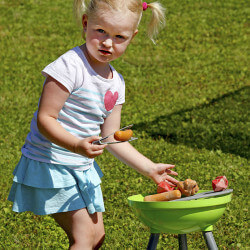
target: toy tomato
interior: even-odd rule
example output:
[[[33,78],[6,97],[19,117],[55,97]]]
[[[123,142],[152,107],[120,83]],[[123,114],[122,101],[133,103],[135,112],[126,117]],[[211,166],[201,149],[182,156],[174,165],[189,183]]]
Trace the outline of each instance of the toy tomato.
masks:
[[[159,183],[157,187],[157,193],[167,192],[170,191],[174,190],[174,187],[173,187],[166,182],[167,181],[163,181]]]
[[[226,177],[227,176],[220,176],[216,177],[212,182],[212,186],[214,191],[216,192],[225,190],[228,186],[228,181]]]

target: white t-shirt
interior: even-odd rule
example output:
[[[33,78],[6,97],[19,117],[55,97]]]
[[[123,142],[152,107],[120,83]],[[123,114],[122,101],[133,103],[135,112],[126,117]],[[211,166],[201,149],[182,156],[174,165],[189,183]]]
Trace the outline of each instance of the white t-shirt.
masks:
[[[60,112],[57,120],[61,125],[65,129],[75,136],[82,139],[91,136],[100,134],[100,125],[104,123],[105,118],[111,113],[114,106],[125,102],[125,83],[123,77],[111,66],[113,77],[112,79],[105,79],[96,73],[89,64],[85,56],[80,47],[75,47],[61,56],[56,60],[45,67],[42,73],[46,78],[49,75],[55,79],[68,89],[70,95]],[[31,130],[26,139],[25,144],[22,148],[22,153],[27,157],[39,161],[56,164],[67,165],[68,167],[80,170],[86,170],[91,166],[94,160],[74,153],[55,144],[46,139],[39,131],[37,127],[37,110],[32,120],[30,128]]]

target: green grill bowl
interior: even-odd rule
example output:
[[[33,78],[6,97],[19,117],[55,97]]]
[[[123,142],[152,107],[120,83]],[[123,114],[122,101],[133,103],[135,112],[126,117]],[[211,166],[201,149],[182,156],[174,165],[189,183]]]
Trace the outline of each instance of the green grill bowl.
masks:
[[[128,201],[129,205],[132,209],[135,214],[141,222],[150,228],[151,233],[165,233],[184,234],[193,232],[198,231],[212,231],[214,223],[218,221],[223,214],[226,208],[227,203],[231,202],[232,193],[228,193],[220,196],[199,199],[195,200],[185,201],[157,202],[143,202],[145,195],[139,194],[128,197]],[[198,192],[206,192],[210,190],[201,190]]]

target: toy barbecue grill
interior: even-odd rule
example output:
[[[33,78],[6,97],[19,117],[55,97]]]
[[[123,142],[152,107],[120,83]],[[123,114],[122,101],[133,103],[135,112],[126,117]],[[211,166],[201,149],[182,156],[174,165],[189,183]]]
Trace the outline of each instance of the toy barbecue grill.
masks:
[[[137,216],[142,223],[149,227],[151,233],[147,249],[156,249],[158,242],[160,233],[169,233],[178,234],[179,245],[179,249],[187,249],[187,241],[186,234],[197,231],[202,231],[205,240],[208,248],[212,250],[218,249],[212,233],[214,223],[220,219],[226,208],[226,206],[231,200],[233,189],[227,189],[223,191],[217,192],[201,190],[189,200],[182,199],[165,202],[144,202],[144,195],[141,194],[128,197],[128,202],[136,216]]]

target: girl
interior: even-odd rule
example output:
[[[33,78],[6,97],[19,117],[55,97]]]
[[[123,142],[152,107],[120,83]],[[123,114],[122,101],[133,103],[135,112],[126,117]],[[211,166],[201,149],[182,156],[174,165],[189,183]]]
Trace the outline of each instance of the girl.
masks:
[[[136,34],[143,10],[150,8],[153,14],[149,29],[149,35],[152,40],[157,33],[158,28],[164,21],[164,12],[160,4],[156,3],[148,4],[139,0],[76,0],[74,5],[77,15],[81,17],[83,29],[86,40],[85,44],[72,49],[44,68],[42,74],[46,77],[37,112],[36,111],[31,123],[31,129],[22,148],[22,156],[15,170],[13,183],[8,199],[13,202],[13,212],[31,211],[38,215],[51,214],[54,219],[65,231],[69,239],[70,249],[91,249],[100,247],[104,239],[104,229],[102,215],[104,207],[100,185],[102,173],[94,158],[102,153],[105,148],[123,162],[145,176],[150,177],[156,184],[164,180],[175,185],[178,181],[169,175],[177,175],[177,173],[171,170],[174,166],[169,164],[156,164],[141,154],[128,142],[118,144],[102,145],[93,144],[94,141],[99,139],[99,134],[104,137],[120,128],[121,111],[125,98],[125,84],[123,79],[109,63],[120,57]],[[108,140],[114,140],[113,136]]]

